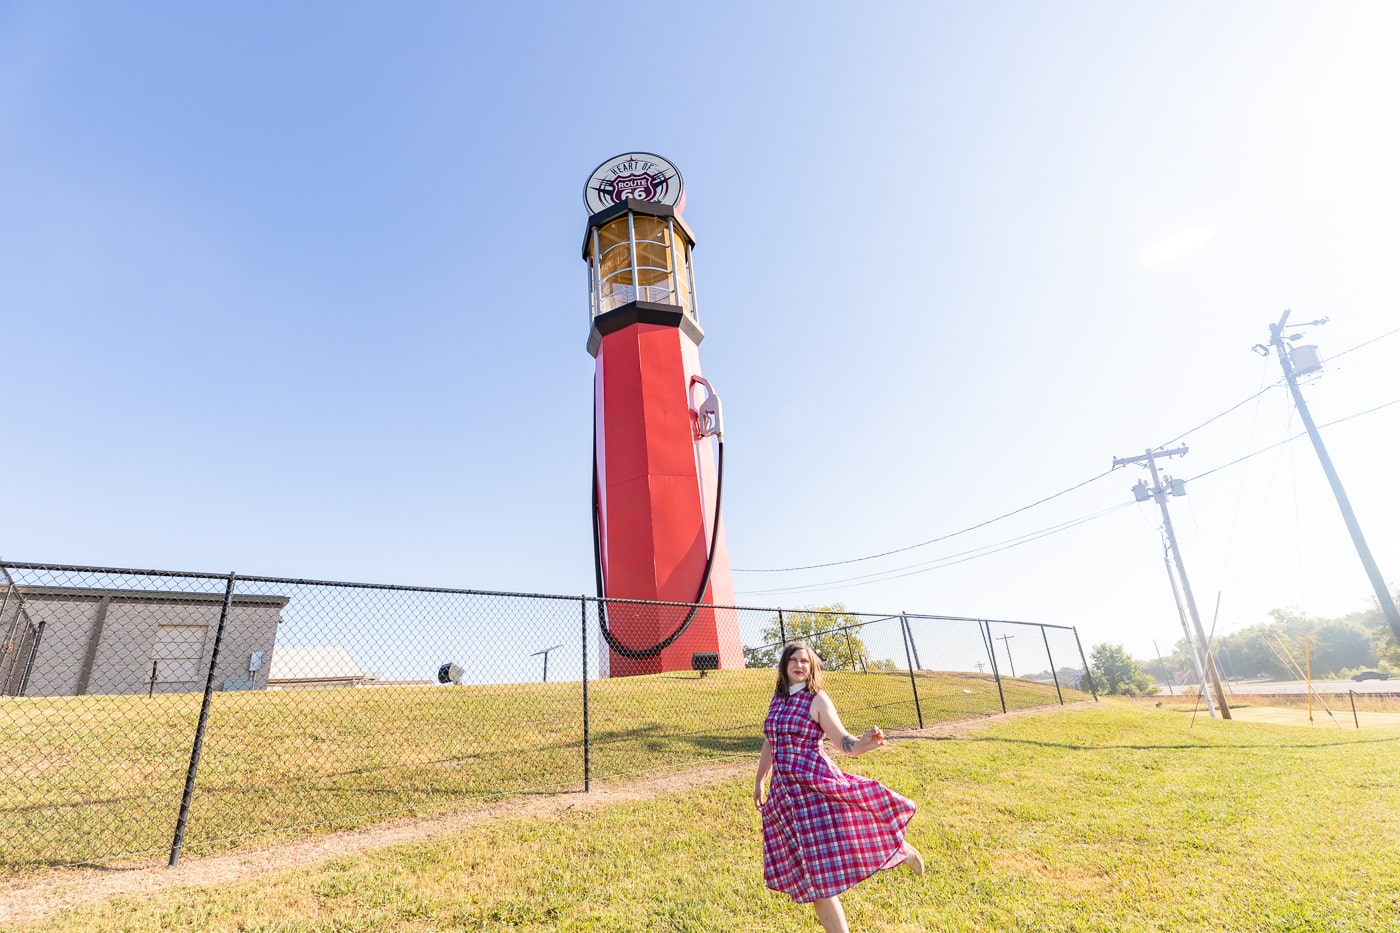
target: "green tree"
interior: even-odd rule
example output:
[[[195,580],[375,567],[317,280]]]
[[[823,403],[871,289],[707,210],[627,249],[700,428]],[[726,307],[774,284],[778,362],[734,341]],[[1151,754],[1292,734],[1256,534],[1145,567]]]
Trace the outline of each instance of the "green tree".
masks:
[[[1262,677],[1293,679],[1303,675],[1293,665],[1305,666],[1304,642],[1314,677],[1325,678],[1340,676],[1357,669],[1400,667],[1400,653],[1378,606],[1335,619],[1319,619],[1281,609],[1271,610],[1272,620],[1215,638],[1213,653],[1221,676]],[[1177,642],[1175,653],[1163,659],[1168,670],[1189,681],[1196,677],[1188,642],[1183,638]],[[1160,667],[1154,657],[1150,662],[1139,662],[1145,670],[1159,671]]]
[[[879,667],[880,662],[870,661],[866,656],[866,648],[859,634],[861,620],[848,612],[843,604],[837,603],[829,606],[809,607],[783,613],[780,627],[779,616],[773,616],[762,632],[763,645],[757,648],[744,648],[745,666],[751,668],[776,668],[785,636],[786,642],[803,641],[822,659],[824,669],[853,671]]]
[[[1091,653],[1094,685],[1099,694],[1135,696],[1151,693],[1153,686],[1152,678],[1140,670],[1137,664],[1120,645],[1101,643],[1093,648]]]
[[[1400,669],[1400,647],[1380,605],[1376,602],[1369,610],[1356,614],[1356,618],[1370,635],[1377,660],[1381,666],[1393,669]],[[1400,593],[1395,598],[1400,602]]]

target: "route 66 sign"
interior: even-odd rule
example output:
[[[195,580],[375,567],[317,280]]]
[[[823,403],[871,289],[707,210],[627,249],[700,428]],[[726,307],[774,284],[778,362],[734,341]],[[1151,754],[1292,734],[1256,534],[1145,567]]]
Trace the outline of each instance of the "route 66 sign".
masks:
[[[591,215],[627,198],[672,205],[678,212],[684,207],[684,188],[682,178],[676,167],[664,158],[650,153],[632,152],[613,157],[600,165],[590,176],[584,191],[585,206]]]

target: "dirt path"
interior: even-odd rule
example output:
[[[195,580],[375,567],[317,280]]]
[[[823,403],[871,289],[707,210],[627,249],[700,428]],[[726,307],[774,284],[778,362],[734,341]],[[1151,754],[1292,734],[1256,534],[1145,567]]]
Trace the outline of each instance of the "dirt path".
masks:
[[[535,797],[510,797],[487,803],[470,804],[456,810],[303,840],[238,850],[228,854],[182,860],[179,867],[95,868],[53,870],[0,887],[0,926],[36,920],[61,909],[124,895],[147,895],[171,888],[225,884],[312,865],[340,856],[455,834],[485,822],[549,817],[573,811],[583,811],[681,793],[753,773],[753,758],[744,758],[602,783],[589,792],[561,793]],[[932,725],[925,729],[890,733],[891,740],[956,738],[1003,720],[1087,705],[1071,703],[1065,707],[1038,708],[972,720]]]

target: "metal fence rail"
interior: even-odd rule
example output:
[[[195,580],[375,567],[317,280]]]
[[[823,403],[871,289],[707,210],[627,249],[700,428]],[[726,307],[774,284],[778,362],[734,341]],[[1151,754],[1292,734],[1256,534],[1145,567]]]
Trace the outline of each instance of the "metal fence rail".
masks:
[[[1072,627],[915,614],[898,615],[743,607],[705,607],[700,611],[733,614],[748,668],[628,676],[602,637],[601,624],[669,630],[693,606],[549,595],[3,562],[0,601],[0,871],[15,872],[65,864],[162,859],[174,866],[183,851],[228,849],[250,835],[311,833],[418,813],[485,796],[587,789],[595,780],[758,753],[777,654],[786,641],[805,640],[825,660],[829,687],[850,727],[899,729],[1082,698],[1083,652]]]

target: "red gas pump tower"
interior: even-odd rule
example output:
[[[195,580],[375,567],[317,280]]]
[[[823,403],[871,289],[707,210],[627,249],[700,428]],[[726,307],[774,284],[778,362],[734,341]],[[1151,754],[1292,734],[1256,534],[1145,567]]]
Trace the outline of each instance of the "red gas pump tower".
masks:
[[[595,359],[594,515],[595,561],[601,607],[600,624],[610,649],[602,655],[601,676],[626,676],[696,668],[742,668],[744,664],[722,522],[723,440],[720,401],[701,374],[698,347],[705,335],[698,321],[691,256],[695,238],[681,217],[684,200],[683,180],[674,166],[659,156],[635,151],[607,160],[592,173],[584,191],[589,217],[582,252],[590,273],[590,331],[586,349]],[[614,600],[651,600],[690,605],[642,605]]]

